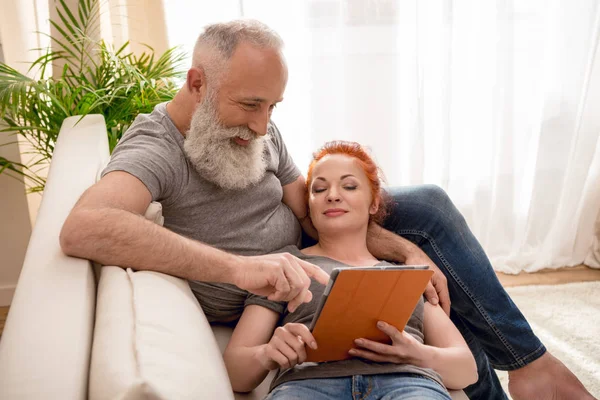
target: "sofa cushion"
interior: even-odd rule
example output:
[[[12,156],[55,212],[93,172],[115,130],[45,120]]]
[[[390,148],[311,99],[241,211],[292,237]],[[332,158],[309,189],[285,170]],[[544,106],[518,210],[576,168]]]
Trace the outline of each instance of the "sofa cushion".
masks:
[[[221,356],[210,326],[186,282],[180,279],[157,272],[124,270],[118,267],[103,267],[98,289],[97,311],[90,372],[89,399],[221,399],[232,398],[232,392]]]
[[[201,308],[185,280],[156,272],[127,270],[113,266],[103,266],[101,271],[97,294],[97,301],[89,384],[89,396],[90,400],[119,399],[233,399],[233,394],[219,349],[214,336]],[[146,218],[158,224],[163,224],[159,203],[152,203],[146,213]]]

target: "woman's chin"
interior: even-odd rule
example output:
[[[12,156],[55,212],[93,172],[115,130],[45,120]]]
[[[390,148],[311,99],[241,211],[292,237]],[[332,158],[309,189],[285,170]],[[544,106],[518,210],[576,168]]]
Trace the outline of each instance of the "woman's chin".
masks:
[[[353,232],[360,233],[361,229],[354,224],[347,223],[349,222],[336,219],[326,221],[322,221],[316,226],[314,227],[318,230],[319,236],[332,236],[347,235]]]

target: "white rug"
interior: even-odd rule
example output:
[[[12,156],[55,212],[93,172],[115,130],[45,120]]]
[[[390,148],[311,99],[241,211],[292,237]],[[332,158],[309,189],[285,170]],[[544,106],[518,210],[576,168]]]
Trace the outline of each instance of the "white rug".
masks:
[[[507,291],[525,316],[535,332],[551,353],[563,362],[582,382],[591,394],[600,399],[600,281],[564,284],[560,285],[507,287]],[[497,371],[502,383],[507,393],[508,376],[505,372]]]

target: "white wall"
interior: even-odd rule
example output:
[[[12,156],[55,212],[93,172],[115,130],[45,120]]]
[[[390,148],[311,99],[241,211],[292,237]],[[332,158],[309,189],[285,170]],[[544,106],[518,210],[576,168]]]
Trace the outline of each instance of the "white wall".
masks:
[[[10,304],[22,266],[31,231],[28,205],[23,181],[14,179],[3,173],[0,177],[0,306],[5,306]],[[11,140],[4,135],[0,134],[0,155],[12,161],[20,161],[18,145],[1,146]]]
[[[5,306],[10,304],[22,266],[34,219],[40,202],[41,196],[37,194],[26,196],[24,184],[22,180],[12,178],[3,172],[0,176],[0,306]],[[23,73],[27,73],[28,66],[23,61],[32,61],[38,55],[27,50],[41,46],[34,33],[38,28],[33,5],[35,0],[3,0],[0,15],[0,41],[2,49],[2,60]],[[3,144],[15,141],[15,136],[0,133],[0,155],[12,161],[22,162],[26,163],[21,154],[19,144],[15,143],[5,146]],[[27,35],[14,35],[21,30],[32,33]]]
[[[28,205],[25,193],[25,187],[22,180],[13,179],[5,174],[0,174],[0,306],[5,306],[10,304],[22,265],[31,230]],[[0,156],[13,161],[20,161],[19,147],[16,143],[6,146],[1,145],[15,140],[4,133],[0,135]],[[1,39],[0,37],[0,62],[4,62]]]

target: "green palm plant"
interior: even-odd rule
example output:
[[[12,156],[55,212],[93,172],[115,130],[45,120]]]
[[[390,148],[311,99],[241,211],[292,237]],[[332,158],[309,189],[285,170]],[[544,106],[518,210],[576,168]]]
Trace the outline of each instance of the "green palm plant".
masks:
[[[49,21],[58,33],[50,37],[54,50],[46,49],[45,54],[33,62],[29,68],[40,77],[34,79],[20,73],[6,64],[0,63],[0,117],[4,122],[5,127],[0,127],[0,134],[24,137],[31,147],[30,152],[34,154],[33,160],[26,165],[0,157],[0,171],[13,176],[22,175],[30,179],[29,192],[41,192],[46,180],[38,173],[50,162],[62,122],[68,116],[84,116],[91,113],[104,115],[111,152],[123,134],[139,113],[150,113],[156,104],[172,99],[177,91],[177,84],[185,75],[184,62],[187,56],[177,48],[172,48],[157,57],[152,48],[137,56],[127,51],[128,42],[116,50],[101,40],[93,40],[99,28],[100,9],[98,0],[78,0],[77,10],[71,10],[63,0],[59,0],[56,7],[59,20]],[[52,75],[50,66],[56,69]],[[55,72],[58,64],[60,74]]]

